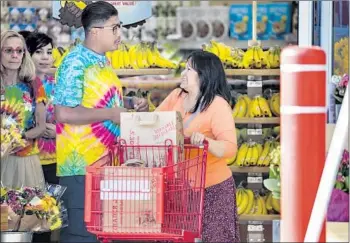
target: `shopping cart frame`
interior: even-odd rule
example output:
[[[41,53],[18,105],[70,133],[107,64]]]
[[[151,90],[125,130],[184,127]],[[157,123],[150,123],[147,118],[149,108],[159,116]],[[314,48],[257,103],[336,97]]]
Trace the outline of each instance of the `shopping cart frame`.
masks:
[[[174,145],[171,140],[165,141],[165,145],[130,145],[126,144],[125,140],[119,140],[115,146],[111,147],[107,155],[103,159],[102,163],[97,163],[92,166],[88,166],[86,171],[85,206],[85,221],[88,231],[96,235],[99,240],[105,243],[118,240],[135,241],[155,241],[178,242],[201,242],[202,225],[202,221],[204,202],[205,178],[208,147],[208,142],[204,140],[203,145],[197,146],[191,145],[189,139],[185,139],[185,145],[182,146]],[[92,208],[92,200],[91,200],[93,188],[93,176],[100,171],[113,165],[117,157],[121,165],[126,161],[123,161],[124,153],[129,148],[140,150],[143,149],[166,149],[167,164],[162,169],[173,167],[182,163],[185,164],[193,158],[184,157],[184,161],[174,161],[174,148],[184,154],[189,151],[195,151],[193,150],[201,151],[200,155],[197,153],[198,161],[199,159],[201,164],[200,173],[200,197],[197,227],[196,232],[182,229],[180,233],[163,233],[145,233],[109,232],[105,232],[102,230],[95,230],[91,222],[93,213]]]

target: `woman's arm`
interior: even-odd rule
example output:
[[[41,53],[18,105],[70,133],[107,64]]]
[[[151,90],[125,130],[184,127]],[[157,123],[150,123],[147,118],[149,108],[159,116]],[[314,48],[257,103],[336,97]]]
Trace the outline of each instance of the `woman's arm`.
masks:
[[[25,138],[30,139],[34,139],[39,137],[43,135],[45,131],[46,127],[46,111],[45,104],[42,102],[36,104],[35,114],[36,126],[33,128],[29,130],[24,133]]]
[[[237,142],[235,125],[234,120],[232,116],[232,111],[228,103],[221,98],[214,103],[215,105],[214,109],[210,109],[214,112],[213,113],[211,121],[212,132],[214,136],[214,139],[206,138],[209,143],[209,151],[215,156],[219,158],[231,158],[236,154],[237,150]]]

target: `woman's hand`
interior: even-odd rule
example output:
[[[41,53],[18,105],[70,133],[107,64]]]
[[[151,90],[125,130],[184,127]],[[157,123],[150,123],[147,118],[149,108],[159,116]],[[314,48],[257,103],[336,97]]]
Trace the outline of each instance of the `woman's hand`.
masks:
[[[56,125],[51,123],[47,123],[46,125],[46,129],[44,135],[44,137],[48,138],[52,138],[52,139],[56,137]]]
[[[206,139],[205,135],[202,134],[198,132],[194,132],[191,136],[190,140],[191,142],[191,144],[196,145],[202,145],[205,139]]]

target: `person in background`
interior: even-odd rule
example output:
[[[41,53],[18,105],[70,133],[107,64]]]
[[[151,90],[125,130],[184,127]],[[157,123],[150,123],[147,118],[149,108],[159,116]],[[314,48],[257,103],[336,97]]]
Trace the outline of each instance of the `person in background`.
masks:
[[[121,84],[114,71],[107,60],[105,53],[117,49],[120,42],[121,23],[118,17],[118,12],[114,6],[104,1],[98,1],[88,5],[80,16],[85,33],[85,40],[83,44],[78,44],[62,61],[56,72],[56,84],[53,102],[55,106],[56,128],[57,133],[56,138],[57,172],[61,185],[68,187],[62,198],[65,202],[68,210],[69,224],[67,228],[61,229],[60,241],[65,242],[97,242],[96,236],[88,232],[84,223],[85,181],[86,166],[92,165],[108,153],[108,148],[114,144],[120,133],[120,113],[132,108],[139,112],[148,110],[147,100],[134,97],[129,99],[123,97]]]
[[[9,30],[1,33],[1,65],[0,69],[1,87],[1,116],[12,116],[23,132],[22,137],[27,140],[29,145],[13,154],[1,159],[1,180],[3,186],[11,188],[19,188],[23,186],[45,188],[45,182],[42,169],[38,155],[39,151],[33,145],[33,141],[44,133],[46,128],[45,113],[45,107],[46,97],[37,94],[33,84],[33,80],[35,76],[35,67],[26,46],[24,38],[19,33]],[[37,86],[43,86],[38,83]]]
[[[182,114],[184,125],[184,133],[185,137],[190,137],[191,143],[195,145],[201,145],[205,139],[209,144],[209,151],[207,159],[204,205],[202,238],[203,242],[240,242],[239,229],[235,193],[235,183],[230,170],[225,159],[233,157],[237,150],[237,142],[235,130],[235,124],[232,116],[230,88],[227,83],[226,76],[221,62],[217,56],[211,53],[203,51],[197,51],[190,55],[187,62],[186,67],[182,74],[182,82],[179,89],[175,89],[159,106],[155,111],[177,111]]]
[[[56,128],[54,114],[54,107],[52,103],[52,98],[53,98],[55,82],[53,77],[50,72],[53,62],[52,52],[53,46],[53,40],[46,34],[38,32],[33,32],[26,37],[26,42],[28,50],[36,67],[36,77],[34,81],[34,86],[36,87],[40,84],[42,84],[42,89],[37,91],[40,95],[44,95],[46,98],[46,129],[44,134],[35,140],[35,146],[40,150],[39,156],[43,169],[45,180],[47,183],[54,184],[59,184],[58,178],[56,175]],[[50,242],[51,236],[51,232],[46,232],[48,233],[34,234],[33,238],[33,242]]]

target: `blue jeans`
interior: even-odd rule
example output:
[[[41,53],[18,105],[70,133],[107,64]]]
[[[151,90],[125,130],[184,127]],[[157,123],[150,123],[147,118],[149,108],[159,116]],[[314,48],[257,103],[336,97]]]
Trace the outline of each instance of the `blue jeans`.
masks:
[[[85,192],[85,176],[69,176],[65,177],[60,177],[60,185],[68,187],[62,197],[64,204],[67,208],[68,212],[68,227],[61,229],[60,238],[60,242],[63,243],[75,242],[76,243],[83,242],[87,242],[91,243],[95,242],[99,242],[94,234],[89,233],[86,228],[84,220],[84,214]]]

